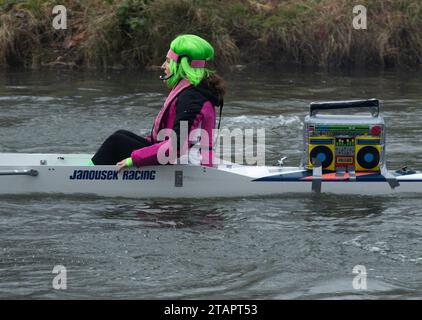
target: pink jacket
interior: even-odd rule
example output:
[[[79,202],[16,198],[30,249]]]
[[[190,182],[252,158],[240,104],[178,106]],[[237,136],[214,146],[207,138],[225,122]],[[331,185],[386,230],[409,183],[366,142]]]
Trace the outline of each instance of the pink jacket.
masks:
[[[186,121],[188,125],[188,133],[191,133],[193,129],[202,128],[200,141],[201,151],[201,165],[213,167],[213,130],[215,127],[216,118],[215,107],[221,103],[216,94],[202,83],[197,86],[193,86],[186,80],[182,80],[171,91],[155,120],[151,135],[147,138],[152,144],[152,145],[133,151],[131,157],[135,166],[159,165],[158,154],[159,150],[167,150],[167,155],[174,153],[173,146],[175,142],[171,138],[163,141],[158,141],[157,136],[159,131],[163,129],[171,129],[175,131],[177,138],[177,157],[187,154],[189,148],[191,147],[192,141],[179,141],[184,138],[180,131],[182,121]],[[170,163],[176,163],[178,159],[174,158]],[[202,136],[206,133],[208,135],[208,139]]]

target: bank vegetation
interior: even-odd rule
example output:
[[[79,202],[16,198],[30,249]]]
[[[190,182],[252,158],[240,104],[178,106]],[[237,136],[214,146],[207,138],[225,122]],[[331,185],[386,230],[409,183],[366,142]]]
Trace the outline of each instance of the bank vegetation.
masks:
[[[104,68],[149,67],[160,64],[171,40],[178,34],[187,33],[197,34],[209,40],[216,49],[216,66],[224,67],[240,64],[292,64],[338,68],[413,68],[422,66],[422,1],[418,0],[263,0],[259,1],[245,0],[79,0],[0,0],[0,65],[7,67],[21,66],[31,68],[58,66],[81,68]],[[51,24],[55,16],[52,12],[54,5],[64,5],[67,10],[67,30],[55,30]],[[354,16],[353,7],[358,4],[367,7],[367,30],[354,30],[352,23]]]

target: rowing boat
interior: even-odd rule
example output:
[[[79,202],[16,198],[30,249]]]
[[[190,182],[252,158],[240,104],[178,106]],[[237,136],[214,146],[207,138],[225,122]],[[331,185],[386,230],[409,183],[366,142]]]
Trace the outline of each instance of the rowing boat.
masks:
[[[213,168],[195,165],[167,165],[128,169],[118,174],[115,166],[85,166],[93,155],[87,154],[39,154],[5,153],[0,155],[0,194],[5,195],[46,194],[79,194],[112,197],[147,198],[187,198],[210,197],[235,197],[318,192],[340,194],[352,194],[381,195],[397,193],[422,193],[422,173],[408,170],[389,171],[384,168],[379,172],[334,173],[330,172],[326,173],[319,167],[309,170],[299,167],[269,166],[250,166],[228,163],[221,164]]]
[[[189,164],[150,166],[139,168],[127,168],[122,172],[118,173],[115,166],[85,166],[93,156],[89,154],[28,154],[10,153],[0,154],[0,195],[41,193],[80,194],[90,194],[102,196],[139,198],[187,198],[210,197],[232,197],[274,195],[290,193],[323,193],[369,195],[382,195],[400,193],[422,193],[422,172],[404,168],[394,171],[386,169],[385,154],[385,123],[379,112],[379,101],[375,99],[362,100],[338,101],[311,103],[309,116],[304,119],[304,151],[302,163],[299,167],[241,165],[224,161],[213,167]],[[370,115],[348,116],[330,115],[322,116],[317,113],[328,110],[351,109],[370,110]]]

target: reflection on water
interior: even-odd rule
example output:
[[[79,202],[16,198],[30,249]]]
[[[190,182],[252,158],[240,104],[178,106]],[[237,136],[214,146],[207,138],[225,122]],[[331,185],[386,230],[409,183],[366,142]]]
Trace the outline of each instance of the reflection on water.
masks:
[[[422,287],[420,266],[422,262],[422,204],[419,195],[395,195],[383,197],[318,195],[293,195],[224,199],[166,200],[109,199],[85,196],[69,197],[59,196],[0,196],[0,298],[123,298],[260,299],[417,298],[422,296]],[[155,73],[127,72],[93,73],[43,71],[39,72],[8,72],[0,75],[0,152],[93,152],[105,137],[115,130],[123,128],[141,134],[148,132],[167,92]],[[388,126],[387,149],[388,165],[392,168],[406,163],[415,168],[422,168],[422,148],[419,142],[420,124],[422,117],[421,76],[408,74],[405,78],[397,74],[331,74],[316,72],[290,72],[286,70],[246,70],[236,74],[226,74],[228,89],[221,127],[238,128],[266,127],[266,164],[276,164],[280,156],[288,156],[286,165],[298,165],[301,155],[303,119],[311,101],[378,97],[382,102],[382,109]],[[52,270],[57,263],[68,267],[68,291],[62,292],[51,289]],[[357,264],[366,266],[368,273],[368,290],[358,292],[352,288],[353,268]]]
[[[311,212],[320,217],[332,218],[337,219],[337,218],[358,219],[370,217],[382,214],[389,202],[391,201],[388,196],[353,196],[347,195],[337,196],[333,195],[313,194],[310,202],[306,202],[306,208]],[[356,206],[356,202],[361,205]]]
[[[142,227],[155,228],[174,228],[181,229],[185,228],[195,230],[204,230],[223,227],[224,217],[219,209],[210,207],[206,207],[202,209],[197,205],[176,203],[172,205],[170,201],[165,204],[158,202],[150,202],[139,208],[139,206],[121,205],[110,207],[100,214],[100,217],[107,219],[129,220],[142,222]]]

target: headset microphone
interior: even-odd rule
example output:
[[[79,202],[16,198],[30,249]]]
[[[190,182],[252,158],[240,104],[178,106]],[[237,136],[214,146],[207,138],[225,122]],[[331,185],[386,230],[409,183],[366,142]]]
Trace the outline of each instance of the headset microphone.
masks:
[[[165,81],[169,79],[174,75],[172,74],[168,75],[170,76],[165,76],[163,75],[159,76],[159,79]]]

